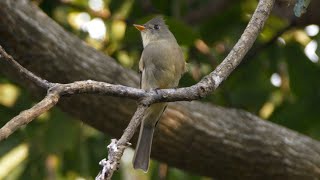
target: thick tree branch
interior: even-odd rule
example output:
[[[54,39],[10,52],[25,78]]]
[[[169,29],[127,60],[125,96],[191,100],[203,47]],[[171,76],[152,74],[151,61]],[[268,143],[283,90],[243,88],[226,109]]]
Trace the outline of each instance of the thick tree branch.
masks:
[[[251,47],[257,37],[269,15],[269,14],[272,9],[274,1],[270,0],[263,0],[259,2],[256,10],[242,36],[228,55],[223,61],[213,72],[206,76],[198,83],[190,87],[175,89],[158,90],[146,92],[144,90],[118,85],[114,85],[102,82],[88,81],[77,82],[68,84],[57,84],[51,83],[36,76],[24,68],[16,62],[0,46],[0,53],[9,64],[13,66],[16,70],[39,86],[50,90],[50,92],[55,92],[60,95],[67,95],[83,93],[95,93],[111,95],[122,97],[127,97],[135,99],[138,99],[147,106],[151,105],[152,103],[188,100],[188,101],[195,100],[202,98],[213,92],[218,87],[222,81],[226,79],[230,74],[240,63],[242,59]]]
[[[314,179],[319,178],[320,156],[320,144],[316,141],[287,129],[262,120],[246,112],[218,107],[208,104],[196,102],[170,104],[156,130],[153,144],[152,157],[166,162],[170,165],[201,174],[222,179]],[[0,38],[0,43],[26,68],[53,82],[66,83],[86,79],[91,79],[135,87],[138,83],[137,75],[131,71],[118,66],[112,59],[88,47],[76,38],[65,32],[35,7],[22,0],[1,0],[0,5],[0,36],[6,38]],[[79,97],[71,97],[63,100],[59,104],[61,108],[100,130],[116,137],[120,137],[135,109],[134,103],[125,99],[121,100],[110,97],[100,97],[83,95]],[[18,79],[17,72],[10,66],[0,61],[0,71],[12,79]],[[21,80],[17,82],[25,85],[34,95],[39,95],[40,89],[25,81]],[[91,118],[94,113],[96,118]],[[30,34],[37,34],[31,37]],[[15,28],[19,23],[19,28]],[[234,67],[231,65],[225,67]]]
[[[262,28],[268,17],[272,9],[275,0],[261,0],[258,5],[255,11],[244,32],[239,40],[228,55],[218,67],[211,73],[203,78],[200,82],[193,86],[186,88],[177,89],[172,93],[165,94],[160,91],[157,93],[163,95],[157,100],[155,100],[154,96],[148,97],[141,101],[149,105],[155,102],[160,102],[166,99],[173,99],[178,98],[175,100],[195,100],[206,96],[211,93],[219,86],[221,82],[227,78],[230,74],[240,63],[243,58],[252,46]],[[101,180],[106,179],[111,179],[114,169],[110,168],[109,164],[107,162],[107,166],[103,166],[103,169],[110,169],[105,174],[99,173],[97,179]],[[122,144],[125,143],[128,143],[132,136],[135,130],[131,131],[132,134],[128,134],[129,138],[128,138],[122,143],[117,143],[115,143],[122,155],[124,149]],[[119,162],[120,158],[116,159],[109,157],[108,161],[113,162],[116,160]],[[140,124],[140,119],[138,122],[138,119],[136,124]],[[133,120],[132,119],[128,127],[129,127]],[[124,134],[120,140],[120,142],[123,138]],[[134,129],[136,129],[137,125],[136,126]]]
[[[108,151],[115,156],[109,155],[108,163],[104,167],[104,171],[98,175],[97,179],[110,179],[116,169],[120,159],[127,144],[128,144],[140,122],[146,109],[144,106],[148,106],[153,103],[167,101],[195,100],[206,96],[214,91],[219,86],[221,82],[227,78],[230,74],[240,63],[242,59],[251,47],[256,39],[271,11],[273,6],[274,0],[261,0],[247,27],[239,40],[223,62],[211,73],[194,86],[174,90],[158,90],[152,95],[147,96],[141,93],[142,90],[122,86],[109,84],[105,86],[99,87],[99,85],[106,85],[102,83],[90,81],[67,84],[67,86],[58,84],[52,87],[53,83],[47,83],[22,67],[9,56],[0,47],[1,55],[2,53],[7,61],[23,74],[38,85],[47,89],[50,88],[49,93],[47,97],[50,97],[50,94],[54,94],[56,99],[55,103],[50,103],[50,105],[56,103],[61,95],[80,93],[98,92],[99,89],[109,95],[122,96],[137,98],[135,95],[139,95],[140,100],[144,105],[139,107],[119,141],[115,144],[117,151]],[[0,135],[7,131],[7,125],[17,124],[15,125],[25,124],[25,121],[30,122],[34,118],[38,116],[42,109],[49,109],[53,106],[44,105],[43,100],[33,108],[27,111],[30,115],[25,117],[21,123],[11,123],[17,121],[19,116],[9,121],[6,126],[0,129]],[[17,127],[13,127],[12,130],[19,128]],[[48,102],[48,98],[44,99]],[[36,108],[35,107],[40,107],[40,109]],[[101,87],[107,87],[105,89]],[[135,92],[140,91],[140,93]]]

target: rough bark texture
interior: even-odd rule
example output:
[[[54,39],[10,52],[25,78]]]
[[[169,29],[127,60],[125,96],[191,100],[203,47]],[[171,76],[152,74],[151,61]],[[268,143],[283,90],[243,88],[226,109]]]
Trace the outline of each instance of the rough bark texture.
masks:
[[[169,164],[195,173],[214,177],[220,179],[320,179],[320,143],[307,137],[269,122],[264,121],[249,113],[240,110],[228,109],[198,102],[180,102],[171,104],[167,110],[156,131],[152,151],[152,157]],[[113,59],[102,54],[87,46],[77,38],[66,32],[38,9],[25,0],[0,0],[0,44],[25,67],[42,77],[53,82],[72,82],[78,80],[90,79],[129,86],[137,87],[138,81],[137,74],[118,65]],[[59,105],[63,110],[81,119],[92,126],[110,135],[118,138],[123,132],[136,108],[136,104],[131,100],[93,95],[78,95],[63,100]],[[36,96],[43,95],[43,90],[24,79],[19,78],[9,65],[0,61],[0,72],[27,88]]]

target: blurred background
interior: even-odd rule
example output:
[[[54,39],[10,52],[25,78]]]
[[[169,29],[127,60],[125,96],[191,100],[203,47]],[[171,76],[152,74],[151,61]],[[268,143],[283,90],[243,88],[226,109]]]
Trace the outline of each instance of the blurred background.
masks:
[[[144,1],[138,0],[34,0],[32,2],[41,8],[44,12],[67,30],[79,37],[93,47],[111,56],[124,66],[137,71],[139,58],[142,51],[142,44],[140,34],[131,24],[135,23],[142,24],[157,14],[163,14],[167,23],[182,48],[188,63],[188,71],[180,82],[180,86],[189,86],[194,84],[216,67],[228,53],[239,38],[257,5],[258,0],[246,0],[240,1],[206,0],[202,1],[190,0],[150,0]],[[318,44],[320,41],[319,26],[306,21],[298,20],[276,9],[267,22],[263,31],[259,36],[255,44],[242,63],[218,89],[215,93],[204,100],[221,106],[244,109],[262,118],[282,125],[318,140],[320,139],[320,69]],[[30,124],[12,135],[0,145],[0,179],[67,179],[94,179],[100,169],[98,162],[107,155],[106,146],[111,138],[76,120],[56,108],[42,115]],[[112,179],[140,180],[155,179],[165,179],[206,180],[211,178],[194,175],[184,171],[169,167],[165,164],[153,161],[147,174],[132,169],[131,160],[134,152],[130,149],[125,152],[119,169]],[[35,103],[32,97],[22,88],[0,75],[0,126],[4,125],[7,121],[23,110],[29,108]]]

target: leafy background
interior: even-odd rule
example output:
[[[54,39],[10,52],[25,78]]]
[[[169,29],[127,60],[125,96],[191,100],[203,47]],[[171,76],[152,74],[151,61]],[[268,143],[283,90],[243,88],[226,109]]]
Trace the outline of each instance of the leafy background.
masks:
[[[92,46],[115,58],[122,65],[136,70],[142,49],[142,44],[139,32],[134,29],[132,23],[144,23],[156,14],[164,15],[167,23],[184,51],[188,64],[189,71],[181,81],[180,86],[189,86],[195,83],[215,68],[224,58],[238,39],[249,20],[257,4],[257,0],[248,0],[235,2],[227,8],[211,17],[207,17],[196,22],[188,21],[187,15],[195,9],[203,6],[210,1],[179,0],[173,1],[145,1],[151,4],[130,0],[117,1],[105,0],[34,0],[33,2],[41,8],[52,18],[67,30],[75,34]],[[245,58],[243,62],[222,85],[217,91],[204,100],[221,106],[244,109],[257,115],[266,120],[280,124],[316,139],[320,139],[320,113],[319,109],[320,95],[320,68],[317,45],[320,39],[318,26],[294,27],[286,20],[271,16],[253,48]],[[106,156],[106,146],[109,142],[109,137],[54,108],[53,110],[42,115],[30,124],[12,135],[7,140],[0,143],[0,179],[94,179],[100,169],[98,162]],[[131,161],[133,150],[127,150],[123,158],[120,170],[115,174],[114,179],[179,179],[202,180],[211,178],[198,176],[179,170],[156,161],[152,161],[151,168],[147,174],[132,169]],[[4,76],[0,74],[0,126],[4,125],[7,121],[23,110],[32,106],[36,101],[24,89],[13,83]],[[280,36],[276,35],[283,30]]]

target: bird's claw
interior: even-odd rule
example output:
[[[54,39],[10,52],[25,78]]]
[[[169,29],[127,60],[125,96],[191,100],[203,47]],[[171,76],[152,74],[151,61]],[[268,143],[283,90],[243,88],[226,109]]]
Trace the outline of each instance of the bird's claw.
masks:
[[[158,88],[155,88],[151,90],[155,91],[155,92],[158,96],[159,92],[158,91],[162,89]]]

